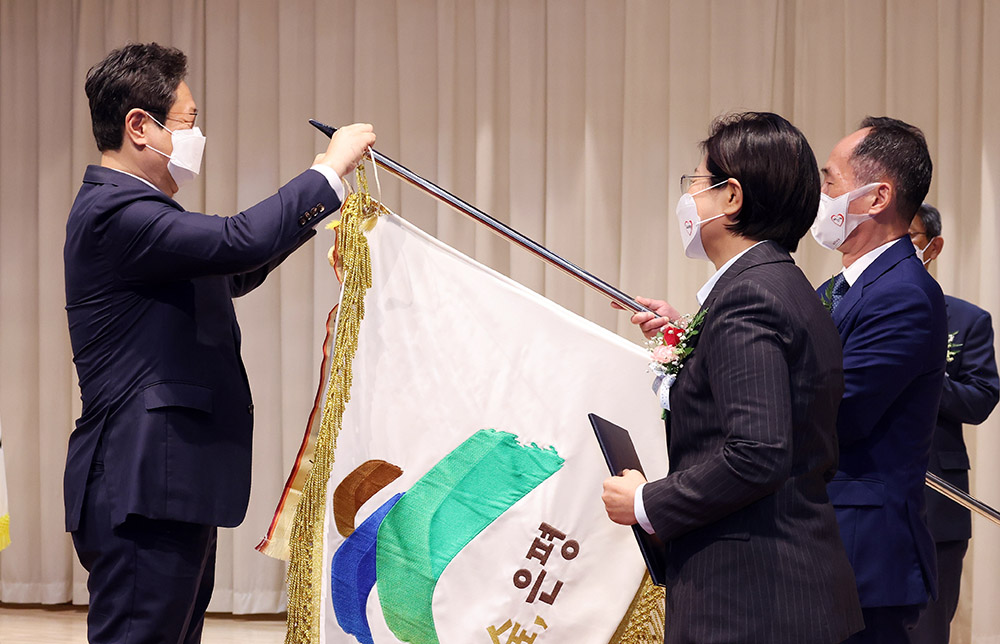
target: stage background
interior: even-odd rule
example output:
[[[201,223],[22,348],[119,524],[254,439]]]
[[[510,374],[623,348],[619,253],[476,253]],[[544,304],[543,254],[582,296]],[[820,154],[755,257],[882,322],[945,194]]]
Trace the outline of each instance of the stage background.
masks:
[[[67,436],[80,409],[65,320],[61,251],[65,219],[87,163],[98,162],[82,83],[88,68],[125,41],[157,41],[184,49],[207,143],[203,177],[179,195],[188,208],[228,215],[255,203],[307,166],[325,142],[305,122],[311,116],[337,125],[363,119],[375,124],[383,152],[629,293],[666,297],[681,310],[695,310],[694,293],[713,272],[709,264],[684,259],[673,217],[680,175],[694,168],[712,116],[733,110],[755,109],[781,112],[806,133],[821,164],[837,140],[853,130],[866,114],[891,114],[923,128],[936,166],[929,199],[943,212],[946,246],[933,271],[946,291],[999,313],[1000,40],[1000,0],[886,0],[814,1],[512,0],[0,0],[0,393],[14,544],[0,555],[0,602],[86,602],[85,579],[63,531],[61,481]],[[335,299],[325,254],[332,237],[323,233],[238,306],[256,409],[254,489],[246,523],[221,535],[214,611],[271,612],[283,609],[283,566],[252,551],[264,531],[300,440],[317,382],[324,317]],[[599,296],[418,192],[382,174],[384,199],[394,210],[437,237],[565,306],[634,340],[640,337]],[[976,518],[954,642],[1000,642],[1000,528]],[[973,457],[973,493],[1000,506],[999,415],[967,433]],[[805,238],[795,258],[815,284],[838,271],[838,257]]]

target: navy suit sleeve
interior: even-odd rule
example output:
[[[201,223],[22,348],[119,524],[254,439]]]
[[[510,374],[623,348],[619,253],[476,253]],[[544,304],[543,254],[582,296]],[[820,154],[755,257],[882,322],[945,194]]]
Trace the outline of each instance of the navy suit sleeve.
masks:
[[[994,349],[994,336],[991,317],[986,311],[976,318],[963,339],[962,344],[959,348],[961,364],[960,370],[954,377],[946,376],[939,410],[939,416],[964,424],[979,424],[985,421],[1000,400],[1000,379],[998,375]]]
[[[865,314],[846,339],[843,347],[845,392],[838,414],[838,438],[842,446],[867,438],[878,422],[915,376],[932,370],[943,357],[945,345],[939,346],[930,322],[934,316],[933,306],[924,292],[917,286],[903,282],[894,284],[892,289],[882,289],[867,301]]]
[[[696,350],[707,361],[710,385],[725,434],[722,446],[698,464],[643,486],[643,501],[647,508],[653,528],[661,538],[669,539],[716,521],[775,491],[789,478],[792,459],[792,424],[791,395],[783,336],[787,324],[759,285],[747,282],[726,293],[712,304],[710,328],[704,329]]]
[[[249,272],[230,276],[230,286],[233,297],[242,297],[262,284],[269,273],[279,266],[283,261],[300,247],[317,234],[314,229],[299,239],[295,246],[285,251],[279,256],[258,269]]]
[[[110,229],[110,251],[117,261],[116,270],[124,280],[138,282],[190,279],[207,275],[236,275],[250,272],[266,265],[297,245],[323,217],[339,209],[340,202],[324,176],[314,171],[306,171],[281,188],[276,194],[232,217],[223,217],[183,211],[164,201],[143,199],[129,203],[117,213]]]

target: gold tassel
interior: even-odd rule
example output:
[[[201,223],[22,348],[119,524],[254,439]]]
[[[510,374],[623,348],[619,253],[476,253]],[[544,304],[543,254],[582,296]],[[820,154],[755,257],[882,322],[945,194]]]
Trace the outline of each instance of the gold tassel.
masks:
[[[364,295],[372,283],[370,252],[364,233],[373,228],[379,215],[389,211],[369,195],[364,167],[362,163],[356,170],[358,190],[347,197],[341,210],[342,216],[338,235],[339,253],[344,269],[343,291],[337,319],[333,355],[320,428],[315,447],[315,459],[296,510],[290,541],[290,560],[287,578],[288,604],[285,644],[313,644],[319,642],[321,587],[323,580],[323,544],[326,492],[344,412],[350,397],[353,358],[357,350],[360,326],[364,315]]]

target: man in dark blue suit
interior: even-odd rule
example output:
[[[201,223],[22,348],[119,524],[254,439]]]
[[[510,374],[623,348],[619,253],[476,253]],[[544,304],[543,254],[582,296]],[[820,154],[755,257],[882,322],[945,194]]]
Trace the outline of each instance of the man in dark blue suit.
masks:
[[[970,462],[963,435],[963,423],[979,424],[985,421],[1000,400],[1000,384],[994,350],[994,336],[990,313],[964,300],[946,295],[949,338],[949,347],[946,373],[932,446],[929,470],[968,493]],[[950,625],[958,605],[963,562],[971,535],[971,517],[969,511],[933,490],[926,489],[928,523],[935,541],[938,564],[938,599],[929,602],[914,630],[910,632],[910,641],[915,644],[947,644],[950,638]],[[910,237],[926,267],[940,254],[944,244],[940,214],[936,208],[925,203],[920,208],[909,229]]]
[[[944,375],[947,339],[945,302],[941,289],[920,263],[906,231],[929,188],[932,166],[924,137],[918,128],[894,119],[868,117],[859,130],[837,143],[822,171],[824,197],[812,232],[819,243],[842,252],[844,271],[818,289],[831,311],[843,343],[845,391],[838,413],[839,471],[827,487],[857,582],[866,628],[847,642],[903,643],[927,601],[937,593],[934,543],[925,521],[924,479]]]
[[[352,171],[375,138],[370,124],[343,127],[314,165],[281,188],[277,194],[230,218],[187,212],[171,197],[199,172],[204,139],[195,123],[197,108],[186,82],[186,58],[181,51],[152,44],[118,48],[88,72],[86,83],[95,138],[102,155],[100,166],[89,166],[68,218],[64,256],[68,322],[82,396],[82,414],[70,438],[64,482],[66,522],[82,565],[89,571],[89,642],[200,642],[204,614],[213,588],[217,526],[238,526],[246,512],[250,489],[253,404],[240,353],[240,333],[231,301],[260,285],[270,270],[313,235],[315,224],[341,207],[343,191],[340,177]]]

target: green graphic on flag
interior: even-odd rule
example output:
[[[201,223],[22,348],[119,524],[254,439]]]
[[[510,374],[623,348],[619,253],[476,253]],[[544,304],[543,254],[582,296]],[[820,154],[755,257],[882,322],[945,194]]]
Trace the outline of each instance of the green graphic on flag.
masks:
[[[432,597],[438,580],[448,563],[479,533],[533,489],[561,468],[564,461],[554,450],[521,445],[514,434],[492,430],[480,430],[440,461],[401,498],[383,520],[378,532],[376,559],[378,594],[386,623],[399,640],[416,644],[438,644],[432,612]]]

